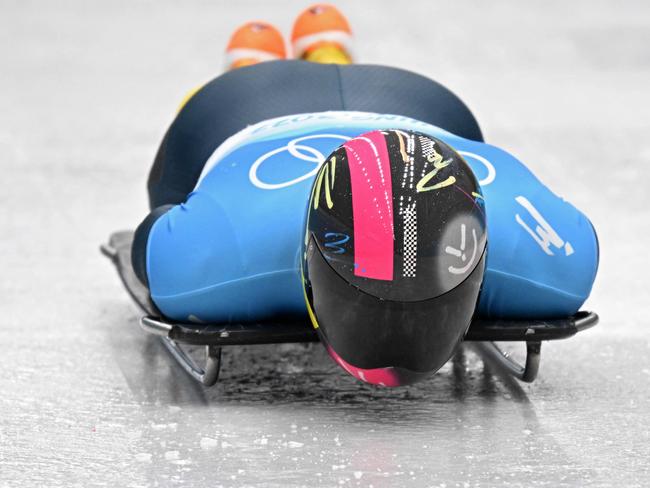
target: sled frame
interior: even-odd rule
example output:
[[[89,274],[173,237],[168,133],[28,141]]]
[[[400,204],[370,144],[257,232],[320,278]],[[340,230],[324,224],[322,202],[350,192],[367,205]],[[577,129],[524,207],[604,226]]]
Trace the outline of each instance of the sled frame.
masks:
[[[100,246],[101,252],[113,262],[120,278],[132,299],[144,314],[140,320],[140,327],[148,333],[158,336],[174,360],[195,380],[206,387],[214,385],[218,380],[221,363],[221,349],[228,346],[319,342],[318,334],[308,322],[294,319],[252,322],[213,324],[201,324],[170,321],[164,317],[151,301],[146,287],[139,282],[131,266],[130,251],[133,233],[128,230],[111,234],[108,244]],[[474,318],[463,340],[477,342],[476,347],[484,361],[523,382],[533,382],[538,375],[541,359],[541,341],[565,339],[596,325],[600,317],[594,312],[581,311],[570,317],[556,319],[510,320]],[[520,364],[494,342],[524,342],[526,346],[526,358],[524,364]],[[183,345],[200,346],[205,347],[205,364],[201,366],[184,350]]]

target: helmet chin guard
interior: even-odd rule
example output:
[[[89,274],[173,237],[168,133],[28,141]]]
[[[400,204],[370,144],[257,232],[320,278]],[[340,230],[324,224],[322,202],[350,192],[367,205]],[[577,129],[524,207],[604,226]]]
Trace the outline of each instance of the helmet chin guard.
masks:
[[[366,382],[388,386],[396,386],[414,382],[437,370],[450,358],[469,326],[476,306],[485,266],[486,234],[485,212],[479,185],[466,162],[444,142],[418,133],[398,130],[369,132],[347,142],[333,152],[320,169],[313,186],[306,229],[303,274],[306,298],[313,324],[331,356],[349,373]]]

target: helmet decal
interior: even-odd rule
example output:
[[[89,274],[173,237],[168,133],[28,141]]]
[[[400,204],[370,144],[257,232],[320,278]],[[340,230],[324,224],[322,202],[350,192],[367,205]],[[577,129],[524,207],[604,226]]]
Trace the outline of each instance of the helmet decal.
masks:
[[[403,277],[412,278],[416,276],[417,260],[417,212],[415,202],[410,202],[407,206],[400,210],[403,220],[404,235],[403,242],[404,251],[403,256]]]
[[[392,182],[390,163],[385,138],[381,132],[375,131],[347,142],[343,145],[347,155],[351,183],[354,226],[354,275],[372,279],[393,280],[393,266],[394,246]]]
[[[443,156],[435,150],[435,142],[429,138],[422,136],[418,137],[422,148],[422,152],[425,157],[425,162],[422,171],[422,177],[417,184],[416,188],[418,193],[428,191],[440,189],[452,185],[457,182],[455,176],[451,175],[444,180],[431,185],[427,184],[437,175],[440,170],[450,165],[453,161],[453,156],[443,160]],[[433,170],[427,172],[429,163],[433,164]]]
[[[369,369],[359,368],[349,363],[339,356],[334,349],[327,345],[325,346],[328,353],[343,369],[356,378],[362,381],[380,386],[394,387],[401,385],[399,373],[395,368],[391,367],[373,368]]]

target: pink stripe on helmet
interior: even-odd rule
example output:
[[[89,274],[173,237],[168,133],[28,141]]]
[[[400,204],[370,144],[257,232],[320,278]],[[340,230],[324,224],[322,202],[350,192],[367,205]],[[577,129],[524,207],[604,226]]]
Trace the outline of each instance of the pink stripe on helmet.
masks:
[[[354,243],[355,275],[380,280],[393,280],[394,239],[392,193],[392,183],[390,161],[384,135],[379,131],[373,131],[352,139],[344,144],[348,160],[351,181],[354,227]]]
[[[356,378],[367,383],[381,386],[392,387],[402,386],[396,373],[394,367],[388,367],[369,369],[358,368],[348,363],[337,354],[330,346],[326,344],[326,348],[330,356],[344,369],[350,374]]]

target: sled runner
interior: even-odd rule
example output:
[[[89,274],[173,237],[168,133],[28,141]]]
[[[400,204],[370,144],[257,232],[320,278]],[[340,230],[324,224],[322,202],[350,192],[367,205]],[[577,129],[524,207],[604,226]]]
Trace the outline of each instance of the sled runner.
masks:
[[[270,321],[246,323],[203,324],[172,322],[162,316],[153,303],[145,286],[140,283],[132,269],[130,253],[133,236],[133,231],[122,231],[111,234],[108,243],[101,246],[101,250],[114,264],[127,291],[144,314],[140,321],[141,327],[147,332],[161,337],[163,343],[172,356],[188,374],[205,386],[212,386],[217,382],[220,368],[221,348],[226,346],[308,342],[318,342],[318,336],[308,321]],[[598,322],[598,315],[592,312],[581,311],[570,317],[550,320],[530,320],[520,321],[476,318],[471,324],[464,341],[481,341],[480,352],[493,364],[522,381],[531,382],[535,380],[539,369],[542,341],[564,339],[593,326]],[[494,341],[518,341],[526,343],[527,352],[525,364],[521,365],[512,359],[497,346]],[[207,363],[200,367],[182,348],[182,344],[205,346]]]

